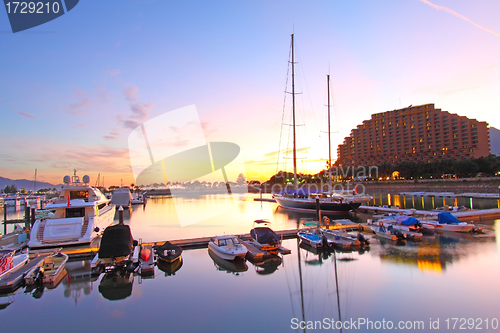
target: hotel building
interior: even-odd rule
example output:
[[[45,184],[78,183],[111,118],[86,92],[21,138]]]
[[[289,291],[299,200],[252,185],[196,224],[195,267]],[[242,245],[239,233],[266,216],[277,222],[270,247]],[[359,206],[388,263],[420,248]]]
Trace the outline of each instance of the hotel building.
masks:
[[[490,147],[488,123],[482,122],[435,108],[433,103],[419,106],[411,106],[401,109],[374,114],[370,119],[357,126],[338,148],[336,165],[354,165],[359,166],[380,165],[385,162],[393,165],[404,161],[411,162],[430,162],[446,158],[458,160],[486,156],[490,155]]]

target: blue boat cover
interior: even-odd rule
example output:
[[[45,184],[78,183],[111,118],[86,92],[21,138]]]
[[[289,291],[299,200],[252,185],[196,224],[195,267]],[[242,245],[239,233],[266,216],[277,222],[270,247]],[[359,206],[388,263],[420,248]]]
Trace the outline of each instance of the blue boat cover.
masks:
[[[402,215],[400,215],[395,218],[398,223],[402,225],[408,226],[412,225],[416,225],[419,223],[418,219],[417,219],[413,217]]]
[[[261,244],[277,245],[280,241],[280,239],[276,233],[274,231],[267,227],[257,227],[253,229],[252,229],[250,233],[252,238]]]
[[[438,222],[444,224],[448,224],[461,223],[455,216],[448,212],[442,212],[438,214]]]

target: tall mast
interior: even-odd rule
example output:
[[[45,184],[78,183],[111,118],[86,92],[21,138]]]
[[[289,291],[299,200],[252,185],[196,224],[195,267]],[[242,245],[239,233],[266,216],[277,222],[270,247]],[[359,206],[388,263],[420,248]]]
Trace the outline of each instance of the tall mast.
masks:
[[[328,101],[328,107],[327,105],[328,111],[328,137],[329,157],[328,167],[329,169],[329,189],[330,193],[332,191],[332,187],[331,160],[331,139],[330,112],[330,76],[331,75],[327,74],[327,81]]]
[[[293,156],[294,178],[294,189],[298,189],[297,180],[297,176],[296,155],[296,134],[295,113],[295,96],[294,75],[294,34],[291,35],[292,57],[292,102],[293,124]]]

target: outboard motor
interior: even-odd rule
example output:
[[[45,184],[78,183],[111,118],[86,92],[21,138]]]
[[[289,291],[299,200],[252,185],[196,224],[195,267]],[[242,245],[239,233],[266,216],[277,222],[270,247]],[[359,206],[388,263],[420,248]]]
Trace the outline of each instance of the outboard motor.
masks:
[[[361,245],[366,245],[364,244],[368,245],[369,243],[369,242],[360,231],[357,236],[357,240],[360,241]]]
[[[43,267],[37,267],[34,272],[34,278],[35,284],[41,285],[42,284],[43,284],[44,271]]]
[[[406,235],[404,233],[397,229],[395,229],[394,232],[395,235],[397,236],[398,240],[404,240],[406,239]]]

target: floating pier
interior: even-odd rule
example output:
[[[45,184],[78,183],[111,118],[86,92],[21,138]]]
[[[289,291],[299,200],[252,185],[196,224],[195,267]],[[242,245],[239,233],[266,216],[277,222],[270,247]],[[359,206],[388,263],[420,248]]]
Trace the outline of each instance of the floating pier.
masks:
[[[275,199],[271,198],[254,198],[254,201],[269,202],[276,203]]]
[[[476,198],[484,198],[499,199],[499,196],[500,197],[498,193],[466,193],[456,194],[453,192],[400,192],[399,195],[408,196],[413,196],[436,197],[442,197],[453,198],[457,197]]]
[[[260,249],[254,244],[250,241],[246,240],[243,240],[242,243],[247,249],[248,251],[246,257],[250,260],[256,262],[264,261],[265,260],[276,256],[279,254],[290,254],[291,250],[288,249],[281,246],[275,251],[264,251]]]

